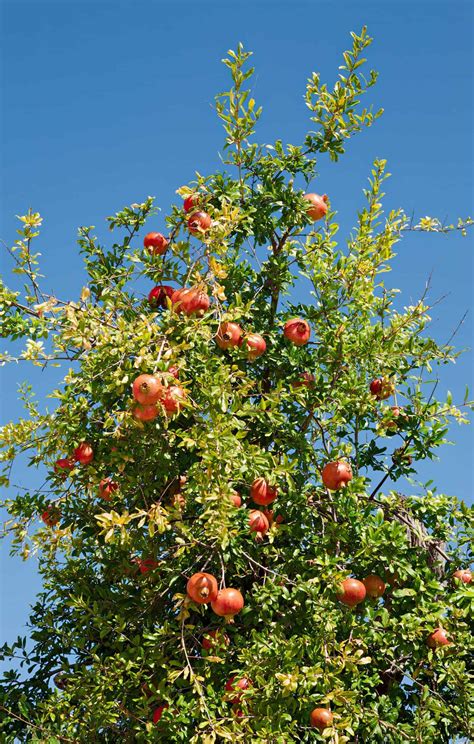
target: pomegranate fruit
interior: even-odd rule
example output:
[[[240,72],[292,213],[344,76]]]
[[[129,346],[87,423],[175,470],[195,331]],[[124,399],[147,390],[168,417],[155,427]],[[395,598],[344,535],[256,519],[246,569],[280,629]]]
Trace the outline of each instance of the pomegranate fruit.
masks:
[[[189,218],[187,222],[188,228],[190,232],[194,235],[198,235],[206,232],[211,226],[212,222],[211,218],[209,214],[203,211],[197,211],[192,214]]]
[[[243,334],[242,328],[237,323],[229,322],[224,322],[219,325],[216,337],[216,342],[219,347],[224,350],[240,345]]]
[[[174,288],[168,285],[157,285],[149,292],[148,297],[148,302],[152,308],[159,308],[157,307],[166,308],[167,306],[167,299],[171,299],[172,296],[175,290]]]
[[[235,676],[231,676],[228,680],[225,685],[225,689],[227,693],[236,693],[234,697],[227,697],[228,701],[232,704],[237,704],[242,700],[242,692],[252,687],[252,682],[248,677],[243,677],[238,680],[236,680]]]
[[[307,213],[311,219],[315,222],[319,220],[325,216],[327,212],[328,208],[327,202],[328,198],[326,194],[321,196],[315,193],[306,193],[303,198],[308,201]]]
[[[166,703],[159,706],[154,710],[152,718],[154,724],[157,724],[160,720],[165,709],[169,707],[167,703]]]
[[[429,634],[426,640],[427,647],[434,648],[450,645],[451,641],[448,639],[446,631],[442,628],[439,627]]]
[[[209,297],[202,287],[192,287],[190,288],[182,288],[174,291],[171,297],[172,304],[175,311],[189,316],[195,314],[201,315],[209,309],[210,303]]]
[[[148,374],[142,374],[134,380],[132,387],[132,393],[135,400],[144,406],[156,403],[163,394],[163,387],[160,382],[155,376]]]
[[[139,570],[142,575],[145,575],[159,566],[159,563],[152,558],[144,558],[136,560]]]
[[[315,376],[306,371],[301,373],[297,379],[292,381],[291,384],[292,388],[297,389],[301,387],[306,387],[308,388],[313,386],[315,381]]]
[[[109,477],[108,477],[101,480],[99,486],[98,495],[103,499],[109,501],[111,500],[112,496],[119,488],[119,484],[113,480]]]
[[[213,575],[203,572],[196,573],[188,580],[186,590],[189,597],[195,602],[201,604],[205,604],[211,602],[217,598],[218,594],[218,586],[217,581]]]
[[[333,719],[333,714],[329,709],[325,708],[315,708],[310,714],[310,725],[322,731],[332,725]]]
[[[199,200],[199,194],[195,193],[186,197],[183,202],[183,208],[186,213],[191,212],[194,208],[198,206]]]
[[[394,394],[395,388],[393,381],[385,377],[381,377],[373,380],[370,384],[370,390],[371,394],[375,396],[377,400],[384,400]]]
[[[384,582],[378,575],[370,574],[363,581],[366,591],[367,595],[373,598],[377,598],[381,597],[384,593],[386,587]]]
[[[201,647],[206,650],[221,648],[225,646],[229,646],[230,642],[230,637],[220,629],[216,629],[210,631],[204,635],[201,643]]]
[[[42,521],[49,527],[53,527],[59,523],[60,517],[60,510],[58,506],[54,505],[49,505],[46,509],[41,515]]]
[[[161,403],[165,410],[166,415],[170,416],[180,411],[183,403],[186,398],[186,391],[181,386],[173,385],[164,389],[164,393],[161,399]]]
[[[472,574],[470,570],[466,569],[459,569],[454,572],[453,577],[458,580],[465,584],[470,584],[472,581]]]
[[[295,345],[300,346],[307,344],[310,338],[311,332],[309,324],[305,320],[297,318],[289,320],[285,323],[284,330],[284,336]]]
[[[266,350],[266,342],[260,334],[254,333],[250,333],[245,335],[243,339],[241,344],[247,352],[247,360],[252,361],[263,355]]]
[[[74,451],[74,459],[83,465],[88,464],[93,461],[94,457],[94,452],[92,446],[86,442],[82,442]]]
[[[258,505],[266,506],[272,503],[277,498],[278,492],[277,488],[269,485],[269,484],[262,476],[253,481],[250,490],[251,499]]]
[[[66,476],[66,473],[74,468],[74,462],[72,458],[60,458],[55,462],[54,469],[55,473],[61,473]]]
[[[342,603],[350,607],[354,607],[365,599],[366,595],[366,588],[362,582],[356,579],[348,578],[341,583],[341,590],[337,595],[338,600]]]
[[[232,504],[236,507],[240,507],[242,503],[242,500],[240,494],[236,491],[234,490],[230,495],[230,500]]]
[[[269,522],[267,516],[262,512],[258,510],[252,510],[249,515],[249,527],[251,532],[260,533],[263,537],[269,529]]]
[[[211,603],[212,610],[218,615],[229,619],[240,612],[244,605],[244,600],[242,595],[239,590],[231,588],[228,588],[219,590],[216,598]]]
[[[168,246],[169,242],[161,233],[157,232],[150,232],[145,236],[144,241],[144,247],[153,255],[161,255],[165,253]]]
[[[132,414],[134,418],[140,421],[150,421],[154,419],[158,416],[159,412],[156,404],[143,405],[139,404],[133,408]]]
[[[353,476],[350,464],[346,461],[341,460],[328,463],[324,466],[321,474],[324,486],[330,490],[338,490],[344,487],[352,480]]]

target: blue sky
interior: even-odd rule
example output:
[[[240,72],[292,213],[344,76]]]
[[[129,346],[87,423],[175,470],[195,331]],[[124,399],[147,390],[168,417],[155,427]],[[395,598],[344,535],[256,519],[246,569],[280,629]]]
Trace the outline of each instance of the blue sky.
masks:
[[[472,2],[351,2],[310,1],[160,2],[28,2],[3,0],[1,7],[2,173],[0,205],[0,238],[10,244],[15,240],[15,216],[31,207],[45,217],[40,249],[46,288],[64,298],[76,298],[85,280],[75,243],[78,225],[96,225],[99,233],[106,236],[104,217],[130,203],[154,194],[163,210],[176,198],[175,189],[192,179],[196,170],[206,175],[218,167],[223,135],[212,107],[214,94],[227,88],[228,80],[220,59],[240,41],[255,52],[253,61],[257,69],[253,94],[264,110],[257,134],[261,142],[300,142],[309,123],[302,97],[307,77],[316,69],[326,81],[333,82],[351,31],[365,24],[376,41],[368,53],[370,65],[380,71],[380,80],[369,100],[386,112],[374,127],[353,140],[345,157],[336,166],[321,158],[314,190],[331,194],[331,207],[338,210],[343,237],[353,225],[373,159],[387,158],[392,177],[386,185],[386,208],[402,206],[408,214],[433,215],[450,220],[472,213],[473,178],[472,165],[473,98]],[[417,299],[432,273],[431,300],[449,294],[433,311],[432,335],[446,341],[472,302],[473,237],[416,235],[404,239],[387,284],[401,288],[406,305]],[[8,557],[6,544],[1,544],[0,642],[25,632],[28,607],[39,588],[34,559],[25,564]],[[423,479],[434,478],[440,490],[472,502],[473,475],[471,465],[474,440],[471,429],[464,427],[451,431],[456,447],[444,447],[440,463],[421,464]],[[30,379],[42,397],[55,384],[58,374],[15,368],[1,370],[1,422],[17,417],[21,409],[15,401],[15,386],[20,379]],[[440,395],[450,388],[456,401],[462,399],[466,383],[473,389],[473,357],[468,353],[454,366],[441,370]],[[473,319],[469,316],[455,338],[459,347],[472,347]],[[38,473],[17,471],[17,478],[30,487],[42,482]],[[5,251],[0,252],[2,272],[7,272]]]

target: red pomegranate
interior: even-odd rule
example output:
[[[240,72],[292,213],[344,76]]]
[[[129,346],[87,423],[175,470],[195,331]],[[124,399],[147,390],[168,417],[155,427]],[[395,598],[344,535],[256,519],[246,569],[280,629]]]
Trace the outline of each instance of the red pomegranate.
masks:
[[[220,629],[210,630],[210,631],[204,635],[201,643],[201,647],[206,650],[221,648],[225,646],[229,646],[230,642],[230,638]]]
[[[178,367],[173,365],[174,366],[170,366],[167,371],[169,375],[173,376],[176,379],[180,378],[179,377],[179,373],[180,371]]]
[[[239,346],[241,343],[243,332],[241,328],[237,323],[229,322],[224,322],[219,325],[216,337],[216,343],[220,348],[225,350],[229,348]]]
[[[164,389],[164,393],[161,399],[161,403],[165,410],[166,415],[170,416],[180,411],[183,404],[186,398],[186,392],[180,385],[173,385]]]
[[[258,510],[252,510],[249,515],[249,527],[251,532],[255,532],[264,535],[268,532],[269,528],[269,523],[268,519],[264,513]]]
[[[74,451],[74,459],[81,464],[89,464],[94,458],[94,452],[92,446],[86,442],[82,442]]]
[[[322,479],[324,486],[330,490],[338,490],[344,487],[352,480],[353,476],[350,464],[346,461],[341,460],[327,463],[322,470]]]
[[[166,308],[167,306],[167,299],[171,299],[174,292],[174,288],[168,285],[157,285],[149,292],[148,297],[148,302],[152,308],[159,308],[157,307]]]
[[[325,708],[315,708],[310,714],[310,725],[322,731],[326,728],[331,726],[333,721],[333,714],[329,709]]]
[[[169,242],[161,233],[157,232],[150,232],[145,236],[144,241],[144,247],[147,248],[152,255],[160,255],[164,254],[168,246]]]
[[[448,638],[446,631],[442,628],[439,627],[429,634],[426,640],[426,644],[431,648],[437,648],[442,646],[446,646],[451,644],[451,642]]]
[[[241,343],[241,344],[247,353],[247,360],[252,361],[263,355],[266,350],[266,342],[260,334],[254,333],[250,333],[245,335]]]
[[[278,492],[277,488],[270,485],[263,477],[256,478],[250,487],[250,494],[253,501],[259,505],[266,506],[272,503],[277,498]]]
[[[385,377],[381,377],[373,380],[370,384],[370,390],[371,394],[375,396],[377,400],[385,400],[393,394],[395,390],[395,386],[392,380]]]
[[[140,421],[150,421],[154,419],[158,416],[159,412],[156,404],[143,405],[139,404],[133,408],[132,414],[134,418]]]
[[[188,228],[190,232],[194,235],[198,235],[206,232],[211,226],[212,222],[211,218],[209,214],[203,211],[197,211],[192,214],[189,218],[187,222]]]
[[[183,208],[186,213],[191,212],[194,208],[198,206],[199,200],[199,194],[195,193],[186,197],[183,202]]]
[[[157,377],[149,374],[140,374],[134,381],[132,387],[132,393],[135,400],[144,406],[156,403],[162,396],[164,392],[163,387]]]
[[[366,591],[367,595],[373,598],[377,598],[381,597],[384,593],[386,587],[384,582],[379,576],[374,574],[369,574],[363,581]]]
[[[315,376],[306,371],[301,373],[297,379],[291,382],[292,388],[297,389],[301,387],[306,387],[308,388],[313,386],[315,381]]]
[[[212,610],[218,615],[230,619],[241,611],[244,605],[244,600],[242,595],[239,590],[231,588],[220,589],[216,598],[211,603]]]
[[[470,584],[472,581],[472,574],[470,570],[466,569],[459,569],[454,572],[453,577],[459,581],[465,584]]]
[[[99,485],[98,496],[107,501],[111,500],[112,496],[119,488],[119,484],[113,480],[109,477],[108,477],[101,480]]]
[[[154,710],[152,719],[154,724],[157,724],[160,720],[165,709],[169,707],[167,703],[166,703],[159,706]]]
[[[205,604],[211,602],[217,598],[218,594],[218,586],[217,581],[213,575],[203,572],[196,573],[188,580],[186,590],[189,597],[194,601],[200,604]]]
[[[363,583],[357,579],[349,578],[343,581],[341,585],[341,590],[337,595],[338,600],[342,603],[350,607],[354,607],[365,599],[366,595],[366,589]]]
[[[284,328],[284,336],[294,344],[298,346],[302,346],[308,343],[311,333],[310,327],[306,320],[298,318],[286,321]]]
[[[60,519],[60,510],[58,506],[51,504],[46,509],[41,515],[42,521],[49,527],[53,527],[59,523]]]
[[[236,491],[234,489],[230,495],[230,500],[233,505],[237,508],[241,506],[242,502],[242,500],[240,494]]]
[[[196,287],[178,289],[174,291],[171,297],[171,301],[173,305],[173,309],[177,312],[190,316],[196,314],[201,315],[209,309],[210,303],[209,297],[202,287],[194,286]]]
[[[72,458],[59,458],[55,463],[54,468],[54,472],[63,474],[65,476],[67,472],[74,468],[74,462]]]
[[[249,678],[245,677],[236,680],[235,676],[231,676],[227,681],[225,687],[226,692],[231,693],[235,693],[234,697],[227,697],[228,702],[232,704],[238,704],[241,700],[243,691],[247,690],[253,686],[252,682]]]
[[[264,509],[263,513],[266,517],[269,523],[269,526],[272,527],[273,523],[278,524],[284,523],[283,522],[283,516],[279,514],[275,516],[273,510]]]
[[[145,558],[143,559],[138,559],[136,560],[140,573],[144,575],[155,569],[159,566],[158,562],[151,558]]]
[[[315,193],[306,193],[303,198],[309,202],[307,209],[307,212],[309,216],[314,222],[319,220],[325,216],[327,212],[328,208],[327,202],[328,198],[326,194],[321,196]]]

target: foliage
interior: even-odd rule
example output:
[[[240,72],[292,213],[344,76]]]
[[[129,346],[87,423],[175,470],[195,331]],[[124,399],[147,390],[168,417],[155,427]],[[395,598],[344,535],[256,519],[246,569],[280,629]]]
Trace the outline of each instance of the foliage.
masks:
[[[65,742],[312,742],[445,742],[470,735],[469,631],[471,588],[452,579],[453,569],[470,564],[471,513],[461,501],[414,482],[417,461],[435,457],[452,420],[465,424],[470,401],[437,400],[434,367],[454,361],[457,352],[425,335],[430,309],[427,298],[401,310],[383,278],[395,256],[394,248],[407,231],[465,231],[472,219],[447,226],[428,216],[413,224],[400,208],[385,215],[382,206],[386,162],[375,161],[358,221],[346,244],[337,243],[336,195],[324,221],[312,224],[299,183],[308,185],[316,176],[317,159],[325,154],[337,162],[352,136],[373,124],[379,114],[361,107],[360,99],[377,80],[373,72],[365,79],[363,53],[371,40],[364,29],[356,35],[332,90],[313,73],[305,96],[313,127],[301,145],[257,145],[251,139],[261,112],[245,86],[253,73],[242,45],[224,60],[233,80],[231,89],[217,97],[217,111],[225,130],[224,171],[202,177],[177,192],[181,197],[199,193],[199,206],[212,216],[212,227],[198,238],[188,232],[183,207],[174,205],[167,219],[170,245],[162,257],[144,251],[138,238],[146,222],[154,229],[157,217],[152,197],[107,219],[116,243],[101,246],[92,227],[80,228],[78,241],[89,279],[77,301],[59,299],[42,291],[36,246],[42,218],[31,211],[24,218],[11,254],[25,287],[14,291],[0,284],[1,335],[16,342],[1,358],[3,364],[29,360],[36,366],[65,365],[63,382],[51,395],[55,405],[44,413],[27,386],[22,389],[25,417],[1,429],[3,484],[11,488],[5,532],[19,556],[37,555],[44,587],[31,612],[31,644],[22,638],[1,648],[1,659],[22,658],[20,669],[5,672],[0,695],[2,741]],[[180,412],[144,423],[134,418],[131,385],[139,373],[164,374],[175,365],[188,397]],[[186,579],[201,569],[214,574],[222,585],[240,589],[246,605],[230,624],[186,596]],[[204,315],[185,316],[170,305],[153,310],[144,296],[152,283],[203,287],[213,301]],[[249,530],[250,485],[261,475],[278,488],[273,524],[262,540]],[[222,351],[215,342],[218,325],[229,320],[264,336],[268,349],[258,360],[248,361],[244,346]],[[385,595],[350,609],[336,599],[340,584],[349,574],[361,579],[375,572],[387,582]],[[32,467],[47,467],[46,484],[34,492],[22,490],[11,474],[13,461],[26,452]],[[324,464],[343,458],[351,462],[354,478],[344,489],[329,492],[320,479]],[[296,316],[308,320],[312,331],[311,343],[296,347],[283,336],[284,322]],[[94,461],[59,472],[53,466],[85,440],[93,445]],[[335,721],[321,733],[309,725],[309,713],[317,706],[331,708]],[[379,401],[369,390],[370,381],[382,376],[396,387],[392,400]],[[253,681],[236,706],[224,686],[232,675]],[[231,643],[202,650],[202,635],[225,625]],[[454,642],[435,651],[426,647],[426,636],[441,624]],[[119,486],[108,502],[98,496],[100,481],[110,476]],[[60,518],[56,526],[43,525],[38,517],[53,504]],[[315,376],[312,386],[294,386],[305,370]],[[243,495],[241,508],[230,502],[234,488]],[[153,723],[153,711],[166,703],[161,720]],[[139,561],[148,559],[150,569],[141,573]],[[404,408],[396,419],[391,404]]]

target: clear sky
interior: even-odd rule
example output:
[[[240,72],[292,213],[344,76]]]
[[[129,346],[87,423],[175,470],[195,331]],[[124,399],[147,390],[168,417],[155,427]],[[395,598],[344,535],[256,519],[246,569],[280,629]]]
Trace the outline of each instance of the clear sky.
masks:
[[[379,82],[370,100],[386,112],[374,127],[353,140],[340,164],[332,165],[322,156],[313,190],[329,193],[346,235],[354,223],[373,159],[387,157],[392,177],[386,186],[388,208],[402,206],[408,214],[437,216],[450,220],[473,213],[472,133],[473,129],[472,2],[456,0],[348,2],[282,0],[268,1],[213,2],[155,1],[31,2],[0,0],[2,19],[0,44],[1,58],[2,179],[0,205],[0,238],[10,244],[15,240],[16,216],[31,207],[45,217],[41,249],[46,288],[62,298],[76,299],[85,280],[75,243],[76,227],[93,224],[106,237],[104,218],[126,205],[154,194],[164,211],[176,197],[175,189],[192,179],[196,170],[206,175],[218,167],[223,135],[212,107],[214,95],[229,84],[220,59],[240,41],[253,51],[257,74],[253,93],[264,111],[257,134],[260,142],[300,142],[310,121],[302,99],[306,79],[314,69],[321,72],[323,80],[333,82],[351,31],[366,24],[375,41],[368,53],[370,64],[381,72]],[[431,300],[448,295],[434,310],[431,333],[441,342],[448,339],[464,312],[472,306],[473,239],[458,236],[412,235],[403,241],[387,284],[401,288],[406,305],[418,298],[432,273]],[[28,607],[39,587],[34,558],[26,564],[8,557],[7,544],[0,544],[0,642],[24,633]],[[464,426],[451,431],[456,447],[444,447],[440,463],[421,463],[420,471],[425,481],[433,476],[440,490],[472,502],[473,431]],[[43,398],[59,378],[53,371],[29,373],[25,366],[0,370],[2,423],[21,414],[14,395],[18,380],[29,378]],[[441,370],[440,395],[450,388],[456,402],[463,398],[466,383],[474,391],[472,354],[467,353],[455,366]],[[472,347],[473,323],[470,315],[455,337],[459,347]],[[17,470],[16,479],[31,487],[41,484],[40,473]],[[0,251],[2,273],[8,270],[5,250]],[[155,229],[165,227],[158,217]]]

